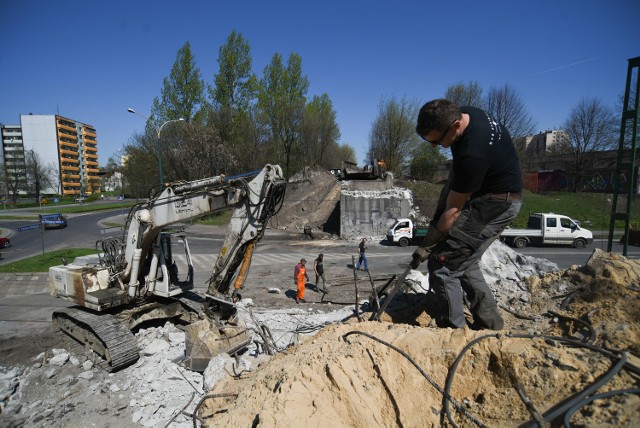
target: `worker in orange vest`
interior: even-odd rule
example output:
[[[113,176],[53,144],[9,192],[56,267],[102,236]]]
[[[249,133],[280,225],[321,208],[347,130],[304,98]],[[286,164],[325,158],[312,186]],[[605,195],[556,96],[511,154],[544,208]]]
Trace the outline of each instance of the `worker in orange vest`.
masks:
[[[302,302],[306,304],[306,300],[304,299],[305,287],[306,283],[304,279],[309,280],[308,274],[306,272],[306,261],[303,257],[297,265],[296,264],[294,271],[294,282],[296,283],[297,287],[296,303]]]

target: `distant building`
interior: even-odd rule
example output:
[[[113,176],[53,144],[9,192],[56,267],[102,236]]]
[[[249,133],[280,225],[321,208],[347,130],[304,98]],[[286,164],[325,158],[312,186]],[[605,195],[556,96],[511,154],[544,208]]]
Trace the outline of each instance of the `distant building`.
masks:
[[[70,195],[100,193],[100,182],[98,166],[97,133],[93,126],[57,115],[29,115],[20,115],[20,148],[15,135],[15,131],[9,133],[8,126],[3,126],[3,138],[4,166],[8,169],[11,165],[8,153],[14,153],[16,163],[21,157],[16,153],[21,152],[23,168],[26,164],[25,155],[30,149],[36,153],[43,167],[51,170],[51,183],[41,190],[42,193]],[[8,135],[12,133],[13,139]]]
[[[538,155],[543,154],[551,150],[555,146],[557,147],[564,143],[568,143],[569,139],[567,133],[563,130],[546,130],[534,136],[526,137],[526,145],[525,152],[529,155]]]
[[[0,179],[0,191],[5,198],[13,193],[20,194],[27,194],[27,183],[25,157],[22,133],[20,125],[1,125],[0,128],[2,147],[0,151],[0,163],[3,167],[3,173]]]

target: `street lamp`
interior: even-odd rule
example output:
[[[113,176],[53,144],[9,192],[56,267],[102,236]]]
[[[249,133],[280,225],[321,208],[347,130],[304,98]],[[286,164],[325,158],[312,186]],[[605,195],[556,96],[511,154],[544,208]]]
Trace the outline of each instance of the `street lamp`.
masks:
[[[159,176],[161,188],[164,185],[162,161],[161,146],[160,138],[163,127],[168,124],[174,122],[180,122],[185,120],[182,118],[171,120],[166,121],[158,127],[155,123],[151,122],[149,118],[137,112],[131,108],[126,109],[128,112],[139,116],[147,120],[147,124],[151,123],[157,135],[157,148],[158,154],[159,172]]]

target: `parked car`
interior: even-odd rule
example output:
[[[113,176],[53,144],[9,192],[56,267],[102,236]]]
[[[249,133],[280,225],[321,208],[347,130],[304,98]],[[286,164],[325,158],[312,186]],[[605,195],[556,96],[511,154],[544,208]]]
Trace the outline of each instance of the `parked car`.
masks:
[[[399,218],[389,229],[388,227],[386,238],[388,242],[396,243],[401,247],[405,247],[410,244],[418,244],[426,235],[428,230],[428,226],[417,226],[411,219],[405,218]]]
[[[6,248],[10,246],[11,244],[10,239],[7,237],[0,237],[0,248]]]
[[[83,196],[80,196],[76,197],[74,201],[77,203],[83,203],[86,199],[87,198]]]
[[[542,245],[553,244],[570,245],[575,248],[583,248],[594,241],[592,232],[577,225],[575,221],[569,217],[552,213],[531,213],[528,222],[527,229],[508,228],[503,231],[500,237],[502,241],[517,248],[522,248],[530,245]]]
[[[63,228],[67,227],[67,221],[65,217],[61,214],[53,214],[49,215],[43,215],[41,220],[44,228],[46,229]]]

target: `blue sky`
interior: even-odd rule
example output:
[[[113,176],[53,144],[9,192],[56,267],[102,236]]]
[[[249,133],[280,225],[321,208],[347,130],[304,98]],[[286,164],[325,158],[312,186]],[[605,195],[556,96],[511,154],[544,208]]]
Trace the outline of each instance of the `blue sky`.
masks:
[[[148,116],[154,97],[160,94],[163,78],[168,76],[179,48],[189,41],[204,80],[210,84],[217,69],[218,50],[234,28],[247,39],[251,47],[254,71],[260,76],[276,51],[286,58],[293,51],[302,57],[303,71],[310,80],[309,97],[327,93],[332,100],[342,135],[341,141],[354,147],[360,164],[364,163],[371,126],[383,97],[404,97],[422,102],[443,96],[447,86],[459,82],[478,81],[486,91],[492,86],[512,85],[519,93],[540,130],[558,128],[582,97],[596,97],[613,107],[624,90],[628,58],[640,56],[640,0],[469,1],[443,2],[427,1],[332,1],[313,2],[272,0],[227,2],[186,0],[182,1],[61,1],[0,0],[0,123],[19,124],[19,114],[58,114],[93,125],[98,131],[100,165],[145,127],[144,119],[126,112],[129,107]]]

